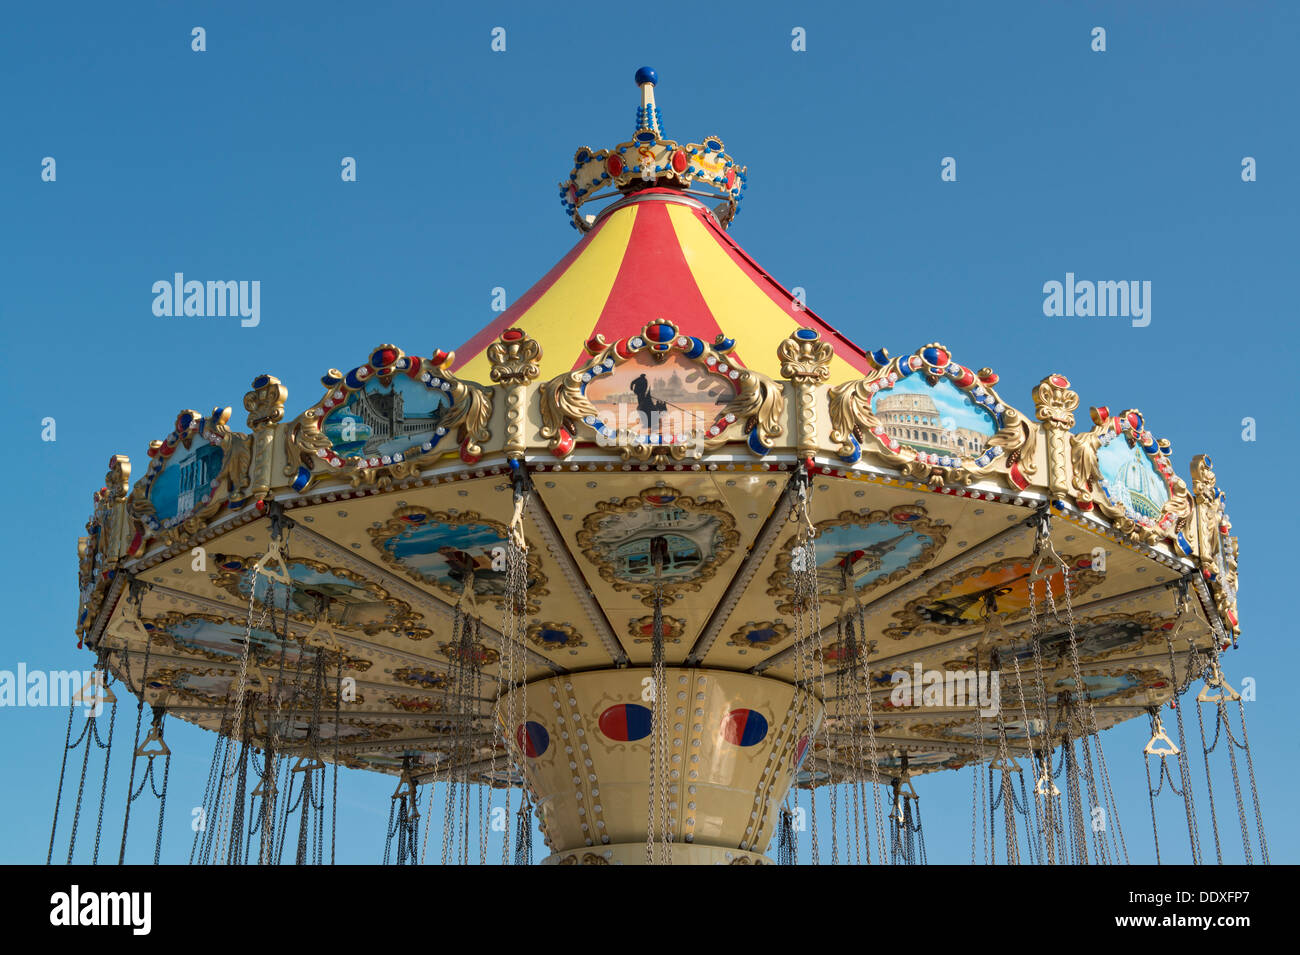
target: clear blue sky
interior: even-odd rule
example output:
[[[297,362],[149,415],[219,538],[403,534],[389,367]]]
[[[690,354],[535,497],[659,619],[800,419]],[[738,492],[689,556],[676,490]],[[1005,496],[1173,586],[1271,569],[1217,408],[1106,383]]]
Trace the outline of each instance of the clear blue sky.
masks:
[[[1295,520],[1285,502],[1297,469],[1294,346],[1300,8],[1291,3],[1065,3],[754,4],[675,11],[637,5],[355,3],[46,3],[10,4],[0,28],[0,319],[11,386],[3,580],[7,619],[0,636],[0,669],[89,666],[75,647],[76,545],[111,453],[128,453],[141,473],[148,442],[167,433],[178,409],[236,406],[256,373],[272,372],[287,384],[294,413],[316,397],[318,376],[389,340],[416,354],[457,346],[489,319],[492,288],[516,298],[574,243],[556,194],[577,146],[615,144],[631,132],[637,99],[633,70],[654,65],[667,135],[687,140],[716,133],[749,169],[749,192],[732,234],[786,286],[804,286],[810,306],[863,346],[903,352],[939,339],[964,363],[998,369],[1006,396],[1028,408],[1030,388],[1047,372],[1067,373],[1087,405],[1139,406],[1156,434],[1172,441],[1180,474],[1197,451],[1211,452],[1241,545],[1243,646],[1224,661],[1230,680],[1254,676],[1259,698],[1247,708],[1274,861],[1297,859],[1295,703]],[[0,861],[43,861],[66,714],[62,710],[0,710]],[[153,316],[151,284],[180,270],[193,277],[261,280],[261,325]],[[1043,316],[1043,285],[1073,271],[1079,278],[1150,280],[1152,322]],[[392,780],[344,772],[341,859],[378,861]],[[164,859],[183,859],[210,752],[210,736],[177,725],[169,735],[177,755]],[[1138,724],[1104,734],[1133,858],[1152,858]],[[922,782],[932,861],[969,858],[970,774]],[[1166,803],[1161,829],[1167,859],[1186,855],[1180,804]],[[1235,830],[1228,783],[1219,780],[1220,822]],[[341,157],[357,158],[358,182],[340,182]],[[1242,157],[1256,157],[1258,182],[1241,181]],[[957,159],[957,182],[939,181],[944,156]],[[1092,27],[1107,29],[1107,52],[1090,50]],[[207,52],[191,52],[192,27],[206,28]],[[506,28],[507,52],[492,53],[490,31]],[[791,51],[793,27],[807,30],[807,52]],[[45,156],[57,160],[57,182],[40,181]],[[57,419],[57,441],[41,441],[41,420]],[[110,819],[120,819],[121,779],[110,795]],[[1241,440],[1245,416],[1257,420],[1258,441]]]

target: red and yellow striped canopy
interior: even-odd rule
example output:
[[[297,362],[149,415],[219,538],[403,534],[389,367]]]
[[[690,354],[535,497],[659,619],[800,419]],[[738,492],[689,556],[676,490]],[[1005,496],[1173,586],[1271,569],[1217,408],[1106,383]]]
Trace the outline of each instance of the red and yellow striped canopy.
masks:
[[[863,376],[871,367],[864,352],[799,303],[732,240],[703,205],[673,189],[657,188],[637,192],[612,206],[566,256],[497,319],[459,348],[453,369],[459,376],[484,382],[491,380],[486,348],[507,328],[520,327],[542,345],[541,378],[550,378],[576,367],[588,358],[583,344],[597,332],[610,342],[641,332],[646,323],[660,318],[673,322],[681,332],[712,342],[720,332],[736,340],[734,356],[739,364],[778,378],[777,345],[799,326],[814,328],[836,348],[830,371],[833,383]]]

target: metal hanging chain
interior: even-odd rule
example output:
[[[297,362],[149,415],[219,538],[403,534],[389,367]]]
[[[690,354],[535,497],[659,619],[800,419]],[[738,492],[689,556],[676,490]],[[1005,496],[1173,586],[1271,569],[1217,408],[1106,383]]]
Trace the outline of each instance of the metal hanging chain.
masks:
[[[996,722],[998,737],[998,759],[997,764],[1002,776],[1001,798],[1005,814],[1007,865],[1020,865],[1019,850],[1016,837],[1015,799],[1010,773],[1019,771],[1019,767],[1010,756],[1005,722],[1000,698],[997,702]],[[1000,660],[995,649],[990,659],[990,673],[999,670]],[[978,668],[975,675],[978,682],[979,677]]]
[[[877,858],[881,864],[885,864],[888,860],[880,786],[879,750],[875,731],[873,697],[869,659],[869,648],[865,638],[865,611],[859,601],[856,606],[859,631],[862,635],[863,671],[866,684],[864,696],[868,743],[868,757],[871,769],[870,784],[872,794],[877,841]]]
[[[778,865],[787,866],[794,866],[797,861],[796,844],[793,823],[793,813],[789,807],[788,802],[780,808],[778,824]]]
[[[513,508],[505,549],[506,577],[501,653],[497,671],[497,700],[493,712],[493,722],[499,719],[503,692],[505,696],[505,731],[503,735],[507,774],[518,779],[522,789],[521,809],[528,805],[527,756],[527,659],[524,643],[527,637],[528,548],[524,517],[532,491],[532,485],[523,460],[510,459]],[[511,815],[513,783],[506,783],[504,794],[506,823],[502,835],[501,865],[510,864]],[[496,772],[496,745],[494,741],[491,755],[493,780]],[[516,837],[515,858],[520,856],[520,848]],[[492,802],[490,791],[488,811],[491,816]],[[528,831],[531,841],[531,822]]]
[[[112,695],[112,706],[109,718],[109,729],[107,742],[103,746],[105,752],[104,765],[101,782],[101,791],[99,796],[95,838],[91,863],[97,865],[102,834],[104,810],[112,749],[116,723],[117,699],[116,694],[111,694],[112,675],[107,665],[107,653],[101,657],[100,670],[104,691]],[[103,701],[101,697],[96,706],[102,708]],[[98,738],[98,730],[96,726],[96,738]]]
[[[1242,732],[1242,747],[1245,752],[1255,818],[1260,846],[1262,864],[1270,864],[1267,839],[1262,818],[1262,812],[1246,727],[1244,702],[1239,695],[1237,699]],[[1218,667],[1220,647],[1226,647],[1230,641],[1235,645],[1235,638],[1230,638],[1223,627],[1218,615],[1213,609],[1215,605],[1210,595],[1204,579],[1199,575],[1191,576],[1216,638],[1212,650],[1212,659],[1214,666]]]
[[[1074,585],[1072,570],[1059,555],[1055,555],[1062,573],[1062,589],[1066,610],[1066,623],[1068,631],[1070,660],[1076,684],[1077,696],[1081,698],[1082,714],[1086,718],[1080,738],[1083,743],[1090,797],[1094,806],[1098,805],[1098,780],[1107,818],[1104,832],[1109,838],[1116,862],[1121,858],[1127,865],[1128,855],[1119,813],[1101,743],[1100,730],[1090,692],[1082,677],[1079,655],[1079,642],[1072,602]],[[1099,774],[1094,776],[1088,741],[1089,736],[1096,751]],[[1052,592],[1049,583],[1045,590],[1052,614],[1058,617]],[[1103,860],[1107,859],[1105,837],[1100,840],[1102,850],[1100,854]]]
[[[65,742],[54,810],[54,816],[47,854],[47,865],[51,864],[55,840],[65,778],[68,753],[72,750],[73,746],[71,742],[71,729],[76,708],[76,704],[70,700],[68,718],[65,734]],[[83,736],[86,731],[83,727]]]
[[[653,537],[650,542],[650,556],[654,568],[652,634],[652,688],[651,727],[649,753],[649,783],[647,793],[647,820],[646,865],[671,864],[671,839],[667,792],[668,788],[667,729],[665,641],[663,615],[663,572],[667,557],[667,540],[661,537]]]
[[[281,547],[282,516],[277,506],[272,506],[267,551],[252,567],[249,577],[249,599],[239,673],[236,685],[233,714],[229,731],[232,738],[241,740],[237,756],[231,746],[226,746],[218,799],[220,810],[212,838],[213,860],[220,859],[229,839],[234,839],[237,831],[233,824],[236,816],[242,821],[243,779],[236,783],[236,777],[246,771],[244,765],[250,729],[246,713],[247,681],[254,628],[262,629],[274,603],[274,586],[277,576],[290,587],[291,579]],[[267,591],[260,615],[255,621],[257,586],[264,572],[267,578]],[[238,784],[240,806],[232,805],[233,789]]]
[[[819,831],[816,813],[817,751],[818,722],[814,716],[818,696],[814,687],[814,658],[821,659],[820,632],[819,586],[815,545],[816,531],[810,512],[811,466],[810,460],[804,468],[797,470],[792,478],[795,490],[791,504],[789,521],[798,525],[797,542],[791,556],[791,567],[795,593],[796,653],[796,686],[802,689],[799,717],[795,723],[806,728],[808,742],[806,752],[810,767],[808,819],[812,865],[820,865]],[[824,665],[820,678],[821,699],[825,700]]]
[[[155,866],[160,864],[161,847],[164,829],[165,815],[170,768],[170,751],[164,757],[164,771],[161,793],[154,787],[154,792],[159,800],[159,810],[153,861]],[[160,741],[162,736],[162,721],[165,716],[165,711],[161,711],[157,726]],[[152,766],[153,757],[149,759]]]
[[[1038,864],[1040,859],[1045,860],[1044,834],[1040,817],[1037,791],[1031,803],[1026,794],[1025,819],[1028,839],[1034,864]],[[1025,732],[1029,763],[1033,772],[1037,773],[1038,759],[1034,746],[1035,736],[1032,723],[1029,717],[1017,652],[1013,647],[1011,655],[1017,690]],[[1031,823],[1030,814],[1031,806],[1033,816]],[[1021,782],[1022,788],[1024,784],[1022,775]]]
[[[1144,752],[1143,759],[1146,776],[1153,831],[1153,840],[1157,865],[1162,865],[1155,807],[1155,798],[1160,790],[1152,788],[1150,773],[1150,756]],[[1148,709],[1154,739],[1157,730],[1158,718],[1156,709],[1152,707]],[[1161,787],[1163,789],[1165,762],[1162,756],[1161,761]]]
[[[1083,679],[1078,654],[1078,644],[1070,598],[1072,586],[1069,566],[1056,552],[1050,541],[1050,516],[1045,513],[1042,522],[1044,548],[1054,568],[1044,579],[1046,612],[1059,623],[1067,624],[1069,639],[1069,656],[1075,689],[1071,695],[1078,732],[1072,735],[1078,741],[1083,760],[1082,768],[1079,763],[1079,754],[1071,743],[1072,766],[1078,775],[1076,781],[1086,785],[1089,806],[1096,807],[1102,804],[1087,742],[1089,735],[1098,737],[1098,729],[1087,684]],[[1078,792],[1078,814],[1075,825],[1082,840],[1082,855],[1087,856],[1087,814],[1083,812],[1082,798],[1083,792],[1081,787]],[[1051,577],[1060,572],[1062,592],[1067,608],[1063,621],[1051,584]],[[1092,848],[1098,865],[1109,862],[1104,834],[1093,840]],[[1106,829],[1110,828],[1108,819]]]
[[[209,835],[212,831],[211,821],[215,816],[214,787],[225,746],[229,742],[226,733],[226,720],[229,709],[229,697],[224,702],[220,720],[217,727],[216,740],[203,795],[200,805],[201,814],[200,823],[195,829],[190,855],[189,864],[194,865],[197,859],[201,863],[207,863],[206,849]]]
[[[516,850],[514,864],[521,866],[531,866],[533,862],[533,847],[531,817],[532,813],[532,808],[526,794],[517,813]]]
[[[866,787],[875,785],[867,776],[866,754],[862,734],[862,725],[865,717],[863,696],[870,694],[869,671],[866,665],[866,647],[865,634],[859,634],[856,625],[856,589],[850,581],[855,606],[846,610],[844,628],[847,656],[851,662],[846,681],[850,699],[849,715],[852,753],[852,796],[853,800],[854,864],[871,864],[871,834],[867,813],[867,800]]]
[[[1217,819],[1217,813],[1210,766],[1210,755],[1217,746],[1222,723],[1219,717],[1222,710],[1222,702],[1216,706],[1215,723],[1215,739],[1213,744],[1207,747],[1205,730],[1200,700],[1199,696],[1195,708],[1196,710],[1206,779],[1212,830],[1216,855],[1216,864],[1223,865],[1222,847]],[[1207,680],[1207,688],[1211,685]]]
[[[151,629],[147,635],[141,675],[137,696],[137,717],[133,747],[138,749],[140,742],[140,734],[153,634]],[[124,811],[124,822],[118,864],[125,864],[125,851],[130,818],[131,800],[130,794],[133,789],[137,759],[133,750],[130,775],[127,788],[128,798]],[[135,619],[139,619],[145,589],[144,584],[135,578],[131,578],[127,599],[134,604]],[[127,647],[125,641],[122,650],[122,657],[128,688],[130,687]]]
[[[334,720],[333,726],[334,738],[334,758],[332,763],[330,864],[334,865],[336,861],[337,811],[338,771],[340,759],[341,699],[343,663],[343,654],[339,652],[336,673]]]
[[[68,754],[85,742],[85,746],[67,856],[68,864],[72,862],[77,834],[92,741],[111,755],[112,732],[115,725],[116,697],[108,689],[106,659],[106,652],[100,649],[95,670],[91,678],[70,700],[64,747],[46,864],[51,864],[65,779]],[[70,739],[73,717],[78,705],[92,705],[85,695],[92,687],[103,690],[104,695],[95,697],[93,710],[86,713],[86,722],[75,743]],[[99,738],[97,719],[104,703],[110,696],[113,702],[108,744]],[[107,782],[107,754],[101,790],[99,820],[101,828],[103,800]],[[97,859],[100,830],[97,826],[95,852]]]
[[[1047,864],[1057,864],[1058,848],[1055,835],[1062,830],[1062,819],[1053,798],[1061,795],[1052,780],[1051,765],[1051,742],[1055,727],[1050,718],[1041,647],[1041,639],[1046,626],[1045,621],[1040,621],[1037,608],[1037,592],[1032,574],[1028,584],[1031,647],[1034,663],[1034,685],[1043,733],[1041,746],[1042,772],[1035,786],[1035,801],[1042,797],[1042,826]],[[1044,528],[1040,526],[1035,552],[1039,553],[1047,536]]]
[[[1180,690],[1181,682],[1179,678],[1173,639],[1176,634],[1181,634],[1186,614],[1190,612],[1190,596],[1184,579],[1178,590],[1176,621],[1174,629],[1166,634],[1171,680],[1175,692],[1170,704],[1177,717],[1178,737],[1177,750],[1179,771],[1193,864],[1199,865],[1202,861],[1192,788],[1190,784],[1190,771],[1186,754],[1185,732],[1181,706],[1178,705],[1178,697],[1185,689]],[[1192,676],[1189,672],[1186,684],[1190,685]]]
[[[1238,699],[1242,739],[1241,747],[1245,753],[1260,848],[1262,865],[1270,865],[1268,845],[1262,818],[1262,810],[1253,765],[1253,759],[1248,738],[1243,699]]]

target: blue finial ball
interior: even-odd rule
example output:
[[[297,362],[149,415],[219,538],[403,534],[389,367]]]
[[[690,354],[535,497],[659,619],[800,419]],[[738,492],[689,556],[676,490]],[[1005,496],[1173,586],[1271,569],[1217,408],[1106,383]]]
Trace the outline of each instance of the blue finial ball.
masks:
[[[657,73],[653,68],[647,67],[642,67],[635,73],[635,82],[638,87],[642,86],[648,83],[653,86],[657,85]]]

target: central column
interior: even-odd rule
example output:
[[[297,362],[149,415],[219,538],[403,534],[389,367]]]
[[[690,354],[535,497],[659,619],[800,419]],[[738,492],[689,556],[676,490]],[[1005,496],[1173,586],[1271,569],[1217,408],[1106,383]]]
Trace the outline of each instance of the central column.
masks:
[[[770,864],[764,853],[775,831],[781,805],[806,751],[811,730],[820,724],[824,708],[815,695],[780,680],[729,671],[667,668],[666,778],[673,864]],[[645,864],[649,813],[651,726],[654,686],[650,667],[576,673],[537,681],[515,692],[514,712],[527,714],[515,727],[506,727],[507,700],[501,701],[497,719],[519,746],[546,842],[552,852],[543,864]]]

